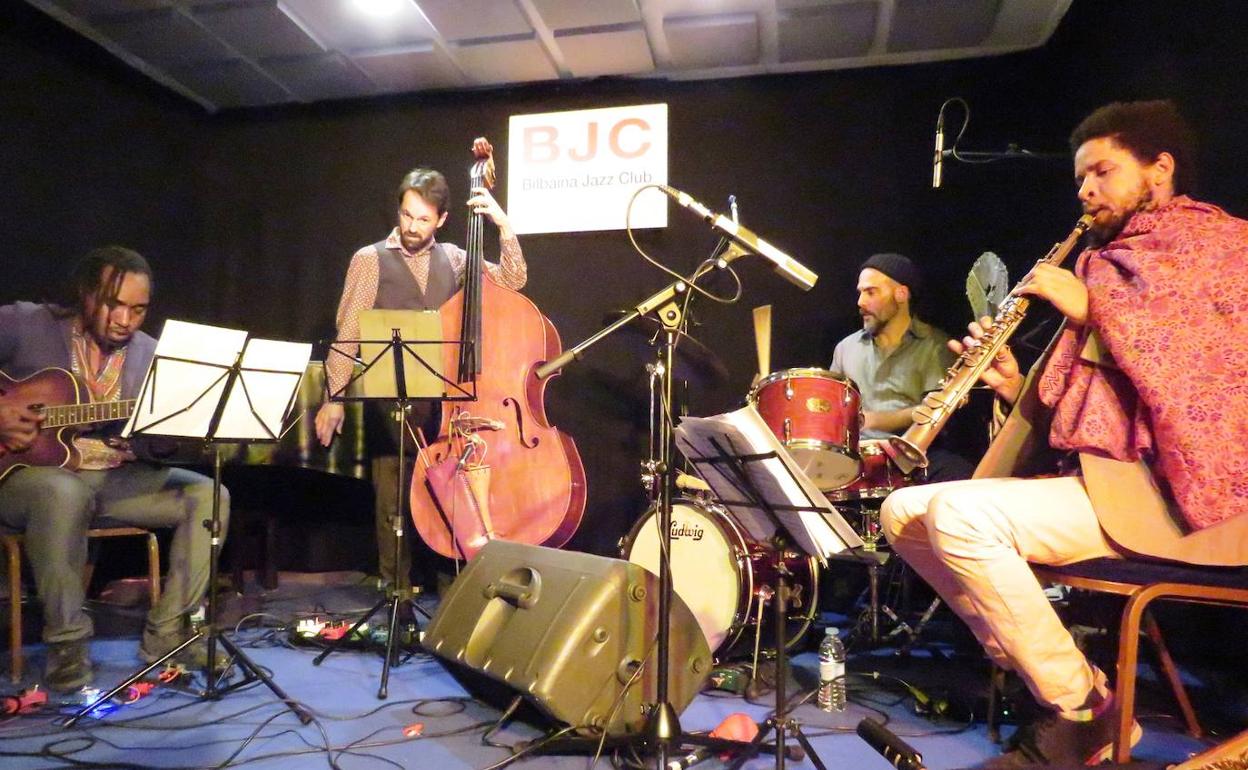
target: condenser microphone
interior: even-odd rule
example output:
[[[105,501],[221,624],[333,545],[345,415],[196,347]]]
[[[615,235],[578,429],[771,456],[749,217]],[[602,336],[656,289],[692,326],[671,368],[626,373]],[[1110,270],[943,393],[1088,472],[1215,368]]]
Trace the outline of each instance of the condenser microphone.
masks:
[[[881,724],[869,718],[864,718],[858,725],[856,731],[861,738],[899,770],[926,770],[920,754]]]
[[[938,115],[935,137],[935,146],[933,162],[933,166],[932,185],[933,189],[940,187],[942,182],[942,170],[944,151],[944,140],[943,109]]]
[[[750,252],[757,254],[772,262],[777,273],[804,290],[812,288],[817,279],[817,275],[791,257],[736,222],[712,211],[702,204],[685,193],[665,185],[659,185],[660,189],[683,207],[696,213],[713,227]]]

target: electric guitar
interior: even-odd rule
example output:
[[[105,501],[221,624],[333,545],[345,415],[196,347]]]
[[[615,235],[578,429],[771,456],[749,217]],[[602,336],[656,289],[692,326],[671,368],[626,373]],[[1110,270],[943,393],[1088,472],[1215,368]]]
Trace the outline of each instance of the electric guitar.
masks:
[[[45,368],[24,379],[15,380],[0,371],[0,404],[31,408],[45,416],[35,439],[28,449],[17,452],[0,450],[0,482],[14,469],[29,466],[65,467],[70,470],[78,469],[82,457],[73,443],[78,427],[90,424],[128,419],[134,410],[137,400],[91,402],[88,389],[78,381],[71,372],[58,368]]]

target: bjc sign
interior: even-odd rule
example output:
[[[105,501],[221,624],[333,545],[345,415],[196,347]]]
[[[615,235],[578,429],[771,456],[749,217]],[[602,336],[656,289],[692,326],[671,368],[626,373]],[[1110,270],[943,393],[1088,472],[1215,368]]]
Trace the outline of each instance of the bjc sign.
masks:
[[[647,184],[667,184],[668,138],[667,104],[655,104],[530,115],[511,116],[508,146],[507,209],[518,234],[623,229],[626,221],[636,228],[666,227],[667,199],[658,190],[640,190]]]
[[[529,163],[549,163],[557,161],[562,155],[575,162],[589,162],[598,158],[600,133],[605,133],[607,137],[604,150],[617,158],[629,160],[643,156],[652,146],[649,136],[652,128],[646,120],[636,117],[626,117],[604,127],[596,120],[587,121],[583,136],[560,136],[560,128],[555,125],[536,125],[525,128],[523,134],[523,148],[525,160]]]

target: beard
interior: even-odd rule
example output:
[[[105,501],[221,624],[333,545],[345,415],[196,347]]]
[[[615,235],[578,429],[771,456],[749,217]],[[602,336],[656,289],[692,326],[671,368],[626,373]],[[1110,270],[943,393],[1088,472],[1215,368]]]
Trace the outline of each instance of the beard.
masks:
[[[411,235],[400,233],[400,241],[404,249],[408,252],[414,254],[418,253],[428,247],[432,240],[432,236],[424,237]]]
[[[1145,182],[1141,182],[1133,201],[1117,212],[1107,209],[1101,209],[1097,214],[1093,224],[1089,229],[1087,239],[1089,246],[1096,248],[1101,248],[1114,239],[1123,229],[1127,223],[1136,213],[1154,208],[1152,189]],[[1109,216],[1102,218],[1105,213]]]

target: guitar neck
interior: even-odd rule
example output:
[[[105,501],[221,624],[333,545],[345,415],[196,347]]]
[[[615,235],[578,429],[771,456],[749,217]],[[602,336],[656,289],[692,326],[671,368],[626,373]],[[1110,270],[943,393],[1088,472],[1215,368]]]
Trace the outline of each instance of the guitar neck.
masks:
[[[116,401],[46,406],[41,410],[44,417],[41,427],[48,428],[85,425],[94,423],[128,419],[133,412],[137,403],[136,399]]]

